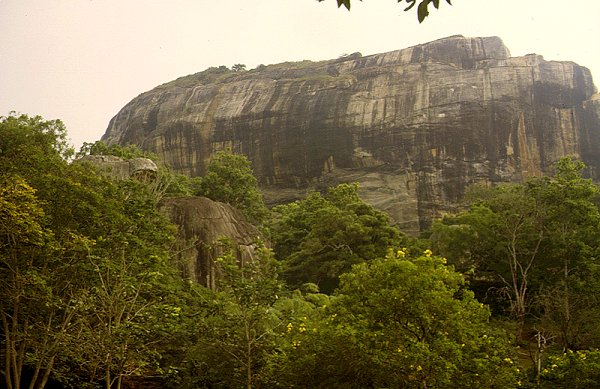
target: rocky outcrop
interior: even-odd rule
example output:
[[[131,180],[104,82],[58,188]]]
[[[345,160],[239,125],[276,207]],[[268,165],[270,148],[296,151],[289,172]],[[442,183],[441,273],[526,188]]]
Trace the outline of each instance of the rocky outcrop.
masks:
[[[182,273],[183,277],[211,288],[215,288],[215,281],[219,275],[214,261],[226,252],[228,245],[223,239],[227,240],[232,246],[238,262],[241,266],[255,259],[255,248],[262,235],[257,228],[247,222],[241,212],[231,206],[202,197],[164,198],[159,205],[159,209],[178,227],[175,262]]]
[[[151,181],[155,179],[158,173],[158,167],[153,161],[147,158],[136,158],[125,160],[119,157],[110,155],[88,155],[76,160],[79,162],[89,163],[96,167],[102,174],[117,180],[124,180],[134,178],[143,181]]]
[[[416,231],[425,227],[434,216],[453,209],[467,186],[475,182],[517,181],[545,173],[560,156],[573,155],[582,159],[590,168],[590,175],[596,178],[600,161],[600,104],[589,70],[574,63],[547,61],[535,54],[512,58],[499,37],[469,38],[455,36],[401,50],[368,56],[356,54],[328,61],[287,63],[260,67],[247,72],[236,72],[213,68],[160,86],[135,98],[112,119],[103,139],[109,143],[134,144],[158,154],[177,171],[201,176],[213,152],[226,148],[247,155],[251,160],[267,201],[273,203],[296,199],[307,191],[346,181],[360,182],[363,199],[388,212],[404,231]]]
[[[218,257],[224,254],[231,248],[240,266],[256,258],[256,245],[262,238],[262,234],[256,227],[246,221],[245,216],[238,210],[229,205],[201,197],[180,197],[176,198],[162,198],[158,206],[161,212],[165,214],[177,228],[174,261],[183,277],[208,287],[214,288],[219,275],[214,262]],[[96,167],[100,173],[116,180],[123,180],[134,178],[151,185],[149,189],[154,190],[153,184],[158,172],[158,167],[151,159],[137,158],[126,160],[115,156],[103,155],[88,155],[77,160],[78,163],[89,163]]]

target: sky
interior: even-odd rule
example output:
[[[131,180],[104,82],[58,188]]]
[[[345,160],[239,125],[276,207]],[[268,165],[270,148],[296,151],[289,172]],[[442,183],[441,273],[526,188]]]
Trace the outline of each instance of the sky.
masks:
[[[351,12],[338,8],[335,0],[158,0],[0,0],[0,116],[8,115],[10,111],[62,120],[75,147],[100,139],[110,120],[122,107],[139,94],[176,78],[201,71],[212,66],[244,64],[250,69],[262,64],[307,60],[325,60],[356,52],[366,55],[396,50],[457,34],[469,37],[500,36],[514,57],[536,52],[548,60],[572,61],[591,69],[596,85],[600,85],[600,0],[452,0],[452,7],[444,2],[420,25],[416,19],[416,8],[404,13],[405,3],[398,4],[396,0],[352,0]]]

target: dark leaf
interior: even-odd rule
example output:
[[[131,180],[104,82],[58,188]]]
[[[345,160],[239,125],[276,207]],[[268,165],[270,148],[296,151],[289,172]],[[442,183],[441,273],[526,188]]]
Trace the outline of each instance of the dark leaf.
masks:
[[[338,6],[339,7],[341,7],[343,5],[348,9],[346,10],[350,10],[350,0],[337,0]]]
[[[413,8],[416,3],[416,0],[406,0],[408,4],[409,2],[410,4],[406,9],[405,7],[404,11],[407,11]],[[398,0],[399,4],[402,0]]]
[[[420,24],[429,14],[428,9],[428,1],[424,0],[419,4],[418,9],[418,20]]]

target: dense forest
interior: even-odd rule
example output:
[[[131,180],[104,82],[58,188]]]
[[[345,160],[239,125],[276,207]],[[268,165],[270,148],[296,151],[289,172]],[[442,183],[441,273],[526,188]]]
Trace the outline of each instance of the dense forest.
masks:
[[[163,165],[152,180],[113,180],[91,164],[76,161],[87,154],[156,158],[134,147],[109,146],[100,142],[85,145],[77,154],[68,144],[63,123],[25,115],[11,115],[0,118],[0,387],[15,388],[331,388],[587,388],[600,386],[600,268],[600,216],[599,187],[581,175],[583,164],[568,157],[556,162],[553,176],[534,178],[519,184],[471,187],[464,199],[461,212],[445,215],[419,237],[405,236],[386,215],[360,199],[358,185],[350,183],[310,194],[302,200],[266,209],[247,158],[227,152],[217,153],[204,177],[191,178],[175,174]],[[176,229],[158,209],[157,204],[165,196],[203,196],[235,206],[263,232],[264,241],[256,241],[256,259],[240,267],[231,248],[215,261],[220,275],[214,289],[184,280],[174,264]]]

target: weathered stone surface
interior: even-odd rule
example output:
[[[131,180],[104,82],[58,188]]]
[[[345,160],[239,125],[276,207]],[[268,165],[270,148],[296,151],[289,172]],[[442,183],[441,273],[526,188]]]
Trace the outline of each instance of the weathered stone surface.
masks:
[[[512,58],[499,37],[469,38],[455,36],[401,50],[363,57],[358,53],[331,61],[287,63],[272,65],[245,72],[222,72],[212,69],[164,84],[135,98],[112,119],[103,139],[109,143],[134,144],[158,154],[176,170],[193,175],[202,175],[213,152],[229,147],[250,157],[267,201],[273,203],[297,198],[309,190],[347,181],[359,181],[365,200],[385,211],[406,231],[416,231],[426,226],[433,217],[452,209],[468,185],[475,182],[517,181],[547,172],[552,163],[564,155],[579,156],[590,168],[590,174],[596,178],[600,160],[600,104],[589,70],[574,63],[546,61],[536,54]]]
[[[77,161],[90,163],[98,168],[103,173],[115,179],[122,180],[133,178],[137,178],[146,181],[154,179],[158,173],[158,167],[153,161],[147,158],[136,158],[125,160],[119,157],[110,155],[86,155]]]
[[[159,209],[167,215],[171,221],[178,227],[176,256],[175,260],[184,277],[208,287],[214,288],[218,272],[214,264],[214,260],[224,253],[226,248],[220,240],[225,237],[233,243],[234,249],[238,262],[242,265],[255,259],[255,244],[262,236],[258,229],[246,221],[241,212],[231,206],[202,197],[164,198],[159,205]]]

